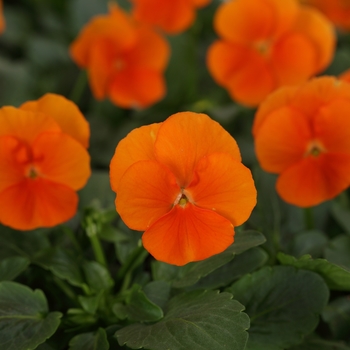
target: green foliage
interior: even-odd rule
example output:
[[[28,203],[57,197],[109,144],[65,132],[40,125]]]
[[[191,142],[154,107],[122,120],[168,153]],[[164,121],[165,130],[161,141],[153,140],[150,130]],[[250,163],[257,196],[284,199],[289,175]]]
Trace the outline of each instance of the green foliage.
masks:
[[[138,323],[128,326],[116,332],[116,335],[120,344],[125,344],[133,349],[143,348],[157,350],[164,350],[168,349],[177,350],[194,349],[192,350],[206,349],[210,350],[214,349],[219,350],[229,349],[232,350],[244,349],[248,336],[246,331],[249,327],[249,318],[242,312],[244,308],[241,304],[232,299],[232,295],[228,293],[219,293],[212,291],[196,291],[179,295],[170,300],[166,307],[165,315],[163,319],[156,323],[149,325]]]
[[[34,349],[48,338],[52,336],[59,326],[62,314],[58,312],[49,312],[46,298],[41,290],[37,290],[33,291],[27,287],[17,283],[4,281],[0,283],[0,347],[4,349],[29,350]]]
[[[9,281],[14,279],[20,274],[28,267],[30,262],[27,258],[21,257],[11,257],[0,261],[0,282],[3,281]]]
[[[284,349],[301,343],[304,336],[312,332],[317,325],[320,314],[328,302],[329,290],[321,277],[311,271],[299,270],[289,266],[277,266],[273,267],[266,267],[242,278],[227,289],[241,303],[246,306],[246,311],[251,320],[251,326],[248,346],[248,350],[277,349]]]
[[[76,336],[70,341],[69,346],[69,350],[109,350],[109,345],[106,333],[104,329],[100,328],[94,333],[92,332],[88,333],[84,333]]]

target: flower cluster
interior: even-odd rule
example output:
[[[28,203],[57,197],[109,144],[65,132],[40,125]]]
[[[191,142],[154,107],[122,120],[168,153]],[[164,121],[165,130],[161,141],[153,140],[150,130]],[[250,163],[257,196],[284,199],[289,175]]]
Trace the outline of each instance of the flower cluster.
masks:
[[[219,8],[214,19],[214,26],[221,39],[217,41],[209,48],[207,60],[208,69],[217,83],[227,89],[231,97],[238,102],[248,106],[256,106],[265,99],[267,95],[279,87],[286,85],[295,85],[303,82],[312,76],[322,71],[330,62],[333,56],[335,40],[333,28],[330,22],[316,10],[299,4],[296,0],[268,0],[264,1],[256,0],[237,0],[223,3]]]
[[[333,77],[320,77],[312,80],[299,87],[284,87],[272,94],[260,105],[254,122],[253,131],[258,159],[263,169],[269,172],[279,174],[276,186],[279,194],[287,202],[302,207],[310,207],[333,198],[347,188],[350,182],[350,85]]]
[[[118,144],[110,165],[111,187],[117,193],[116,202],[117,210],[125,223],[132,229],[145,231],[142,237],[143,245],[156,259],[176,265],[183,265],[191,261],[201,260],[225,250],[234,240],[234,226],[240,225],[247,220],[256,202],[256,191],[250,170],[241,163],[241,156],[236,142],[221,126],[206,115],[189,112],[182,112],[171,116],[162,123],[145,126],[134,130]]]
[[[76,191],[82,188],[86,183],[90,175],[90,158],[87,150],[89,139],[89,127],[83,116],[75,105],[70,101],[61,96],[53,94],[47,94],[38,100],[25,103],[19,108],[7,106],[0,109],[0,222],[4,224],[20,230],[28,230],[40,227],[51,227],[64,222],[73,217],[77,209],[78,197]]]

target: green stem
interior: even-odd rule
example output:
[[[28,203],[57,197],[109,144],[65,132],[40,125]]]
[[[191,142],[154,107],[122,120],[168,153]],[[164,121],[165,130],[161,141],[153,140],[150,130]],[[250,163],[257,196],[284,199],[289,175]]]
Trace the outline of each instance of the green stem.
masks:
[[[75,84],[69,96],[69,99],[78,105],[87,83],[87,74],[85,70],[81,70],[79,74]]]
[[[304,208],[304,221],[306,230],[310,230],[314,229],[314,218],[312,210],[312,207],[307,207],[309,208]]]
[[[104,266],[107,266],[107,262],[105,256],[101,243],[96,233],[92,235],[88,235],[89,238],[94,252],[95,257],[97,262]]]
[[[132,273],[132,271],[142,263],[149,253],[144,249],[142,245],[140,245],[140,246],[136,248],[128,258],[126,261],[119,270],[116,278],[118,283],[122,282],[122,283],[120,291],[123,291],[127,289],[131,281]]]

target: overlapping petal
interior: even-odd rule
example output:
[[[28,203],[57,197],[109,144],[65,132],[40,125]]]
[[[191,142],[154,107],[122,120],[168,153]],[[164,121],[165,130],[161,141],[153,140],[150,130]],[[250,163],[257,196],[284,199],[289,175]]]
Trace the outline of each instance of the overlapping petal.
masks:
[[[77,209],[78,197],[74,190],[64,185],[60,184],[38,177],[35,179],[28,178],[0,192],[0,222],[5,225],[21,230],[28,230],[40,227],[52,227],[68,220],[73,217]]]
[[[90,156],[84,147],[74,139],[65,134],[61,133],[43,132],[33,143],[32,148],[34,164],[38,167],[39,175],[40,176],[51,181],[65,185],[74,190],[81,189],[86,183],[90,175]]]
[[[201,260],[222,252],[233,242],[234,230],[230,221],[213,211],[199,208],[189,203],[184,207],[176,206],[167,214],[163,216],[151,225],[142,236],[143,246],[150,252],[152,256],[161,261],[176,265],[183,265],[189,262]]]
[[[213,210],[230,221],[235,226],[239,226],[249,218],[252,210],[256,203],[256,191],[250,170],[244,166],[241,162],[224,153],[214,153],[200,159],[194,171],[194,177],[192,183],[188,186],[184,192],[188,197],[193,199],[196,206],[206,209]]]
[[[266,118],[255,137],[255,147],[257,157],[262,168],[266,171],[274,173],[280,173],[303,158],[307,148],[308,142],[311,140],[312,136],[307,119],[299,112],[288,107],[282,107],[270,113]]]
[[[127,169],[134,163],[141,160],[155,160],[154,149],[154,145],[159,128],[161,124],[156,122],[155,124],[147,125],[133,130],[123,139],[119,143],[110,164],[110,180],[112,189],[116,192],[118,191],[119,183],[121,178]]]
[[[83,145],[83,147],[87,148],[89,144],[90,131],[88,123],[76,105],[65,97],[57,94],[48,93],[35,101],[30,101],[21,105],[20,109],[28,111],[43,113],[54,119],[63,132],[71,136]]]
[[[279,194],[286,202],[302,207],[309,207],[317,205],[325,201],[333,198],[347,188],[350,182],[350,154],[340,154],[324,153],[316,157],[310,156],[291,166],[286,171],[282,172],[277,181],[276,187]]]
[[[236,160],[241,161],[240,153],[236,141],[217,123],[204,114],[200,114],[189,112],[182,112],[170,116],[159,128],[154,148],[156,159],[161,163],[168,167],[178,180],[180,187],[185,187],[189,185],[192,180],[194,170],[198,162],[201,158],[214,152],[225,153],[232,156]]]
[[[145,230],[158,219],[170,211],[173,206],[175,201],[180,194],[181,197],[181,189],[177,184],[174,176],[167,168],[155,161],[149,161],[138,161],[129,167],[121,179],[116,200],[116,208],[124,222],[131,228],[140,231]]]

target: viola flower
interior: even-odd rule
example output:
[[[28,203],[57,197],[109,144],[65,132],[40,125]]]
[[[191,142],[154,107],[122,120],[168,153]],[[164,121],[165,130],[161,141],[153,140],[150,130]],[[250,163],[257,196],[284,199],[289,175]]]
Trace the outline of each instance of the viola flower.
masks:
[[[338,195],[350,185],[350,84],[340,81],[333,77],[315,78],[299,87],[284,87],[271,94],[260,106],[257,112],[253,127],[253,132],[257,157],[262,168],[268,172],[279,174],[276,185],[277,191],[284,201],[300,207],[310,207],[331,199]]]
[[[209,4],[211,0],[178,0],[174,1],[154,0],[131,0],[133,4],[132,14],[136,20],[159,28],[169,34],[178,34],[189,28],[194,21],[196,16],[196,9],[203,7]]]
[[[209,71],[216,82],[227,90],[231,98],[242,104],[252,107],[256,106],[263,101],[268,94],[279,87],[286,85],[296,85],[305,81],[328,66],[333,56],[335,44],[335,36],[332,24],[320,13],[312,8],[300,5],[297,0],[236,0],[223,3],[218,9],[214,19],[214,26],[221,39],[215,42],[210,46],[207,56],[207,64]]]
[[[112,102],[118,106],[125,108],[137,107],[142,108],[148,107],[164,97],[166,90],[163,74],[168,61],[170,49],[166,41],[157,33],[145,25],[134,22],[132,18],[115,5],[110,5],[110,14],[97,16],[83,28],[79,35],[70,47],[71,56],[77,65],[88,70],[90,84],[94,97],[99,100],[109,97]]]
[[[250,170],[241,163],[241,156],[236,142],[221,126],[206,115],[189,112],[183,112],[172,115],[165,122],[141,127],[130,132],[118,145],[110,165],[111,188],[116,192],[116,208],[126,225],[135,230],[145,231],[142,237],[144,247],[158,260],[176,265],[183,265],[189,262],[201,260],[224,251],[234,240],[234,226],[240,225],[247,220],[256,202],[256,192]]]
[[[29,230],[41,227],[51,227],[66,221],[74,216],[77,209],[78,197],[76,191],[83,187],[90,175],[89,156],[87,150],[89,135],[89,126],[77,107],[70,101],[61,96],[53,94],[47,94],[38,100],[25,103],[19,108],[9,106],[1,107],[0,113],[0,223],[21,230]]]
[[[319,10],[334,23],[335,26],[344,31],[350,31],[350,1],[348,0],[300,0],[300,2],[309,5],[316,7]]]

